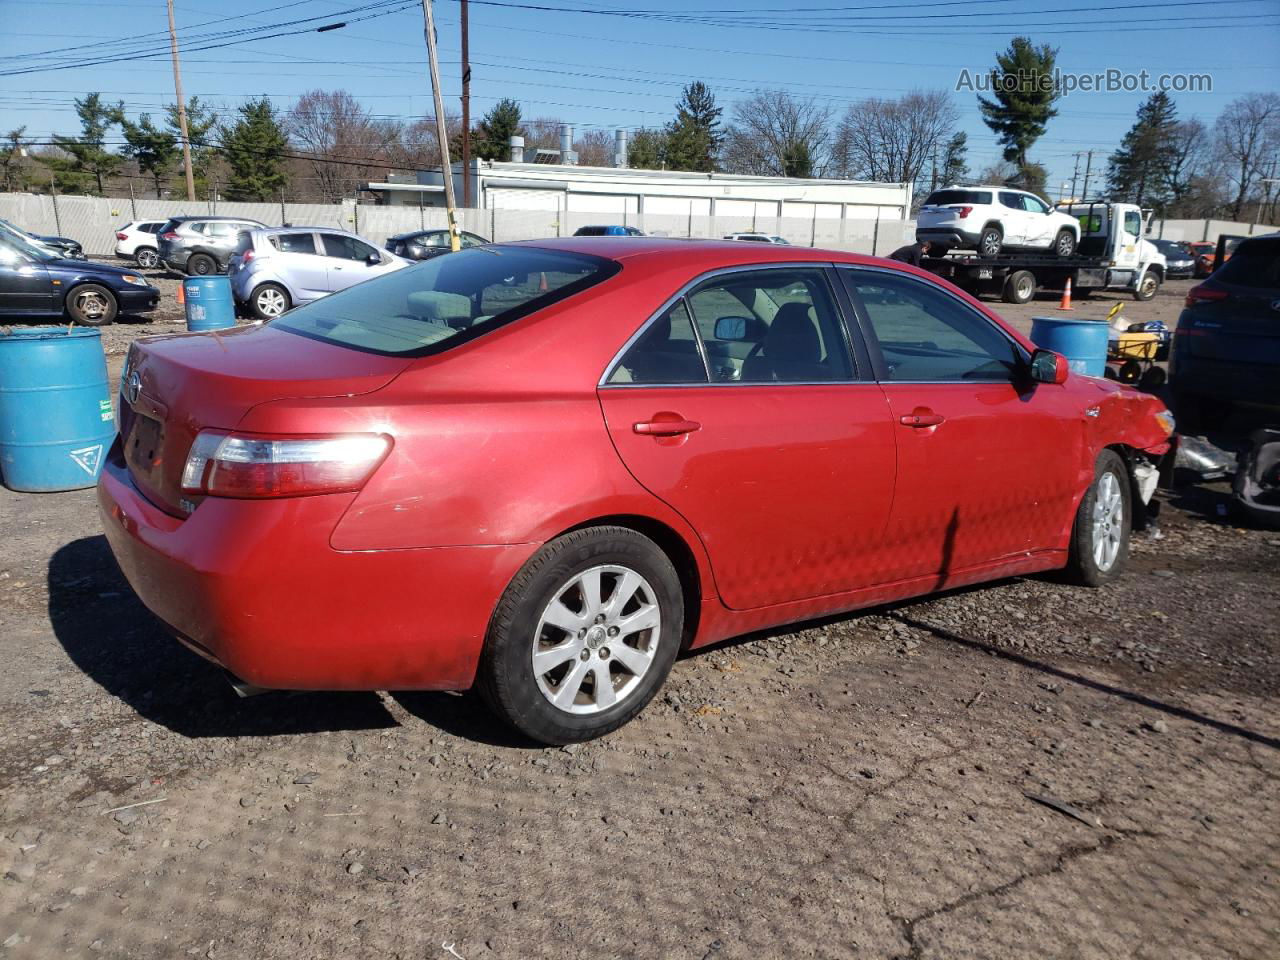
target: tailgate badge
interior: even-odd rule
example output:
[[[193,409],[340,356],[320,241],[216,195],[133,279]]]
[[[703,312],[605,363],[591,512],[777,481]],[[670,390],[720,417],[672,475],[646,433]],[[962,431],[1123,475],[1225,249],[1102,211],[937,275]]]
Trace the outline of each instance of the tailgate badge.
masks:
[[[1272,301],[1271,305],[1270,305],[1273,310],[1280,311],[1280,299]]]
[[[136,370],[129,375],[125,385],[124,390],[125,396],[131,405],[137,402],[141,392],[141,379],[139,374]]]

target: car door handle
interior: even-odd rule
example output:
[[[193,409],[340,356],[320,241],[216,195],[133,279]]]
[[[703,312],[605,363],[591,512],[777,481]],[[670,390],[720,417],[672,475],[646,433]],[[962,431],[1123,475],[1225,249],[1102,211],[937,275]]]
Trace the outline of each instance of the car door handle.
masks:
[[[932,427],[943,423],[945,418],[940,415],[927,410],[922,410],[900,417],[900,423],[905,426],[916,428]]]
[[[701,429],[701,424],[697,422],[683,419],[672,419],[670,420],[654,420],[642,422],[638,422],[633,425],[633,431],[637,434],[658,437],[666,437],[677,436],[694,432]]]

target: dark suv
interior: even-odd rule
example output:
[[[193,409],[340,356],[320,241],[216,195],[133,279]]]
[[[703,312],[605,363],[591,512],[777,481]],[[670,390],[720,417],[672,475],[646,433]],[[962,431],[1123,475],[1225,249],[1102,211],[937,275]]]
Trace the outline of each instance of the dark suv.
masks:
[[[197,276],[219,273],[226,273],[229,259],[235,249],[238,233],[243,230],[265,227],[262,223],[244,218],[217,216],[183,216],[169,219],[160,230],[157,236],[158,255],[161,263],[171,270]]]
[[[1202,283],[1190,290],[1174,336],[1171,358],[1171,381],[1177,417],[1188,427],[1211,428],[1237,405],[1259,407],[1280,415],[1280,232],[1243,240],[1228,260]]]

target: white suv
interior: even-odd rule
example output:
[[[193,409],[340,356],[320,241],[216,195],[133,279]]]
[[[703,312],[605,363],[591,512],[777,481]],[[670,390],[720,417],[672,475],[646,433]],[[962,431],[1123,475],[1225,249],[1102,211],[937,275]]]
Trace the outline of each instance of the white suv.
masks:
[[[158,248],[156,235],[167,219],[132,221],[119,228],[116,234],[117,241],[114,252],[118,258],[133,258],[139,267],[146,269],[155,268],[159,262]]]
[[[1080,225],[1076,219],[1051,207],[1034,194],[998,186],[950,187],[933,192],[917,214],[916,241],[929,241],[932,246],[931,255],[941,255],[954,248],[975,250],[982,256],[993,257],[1008,249],[1047,251],[1062,259],[1074,256],[1079,241]]]

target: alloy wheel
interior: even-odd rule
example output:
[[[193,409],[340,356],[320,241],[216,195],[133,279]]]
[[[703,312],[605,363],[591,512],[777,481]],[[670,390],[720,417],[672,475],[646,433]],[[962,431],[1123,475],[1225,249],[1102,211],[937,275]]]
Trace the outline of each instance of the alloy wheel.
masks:
[[[156,267],[159,261],[158,254],[156,251],[149,249],[143,249],[137,253],[136,259],[140,267],[147,269],[151,269]]]
[[[280,291],[273,289],[266,289],[256,294],[256,303],[259,310],[265,317],[279,317],[286,309],[285,297]]]
[[[628,567],[612,564],[592,567],[570,578],[544,607],[532,640],[531,662],[538,689],[553,706],[569,714],[585,715],[601,713],[624,701],[638,687],[655,660],[661,628],[661,612],[653,586],[641,575]]]
[[[95,290],[85,290],[77,293],[74,301],[76,309],[83,318],[91,323],[100,320],[108,314],[110,308],[105,298]]]
[[[1112,472],[1106,472],[1098,480],[1092,514],[1092,550],[1094,563],[1100,571],[1106,572],[1115,564],[1120,548],[1123,532],[1123,521],[1124,501],[1119,479]]]

